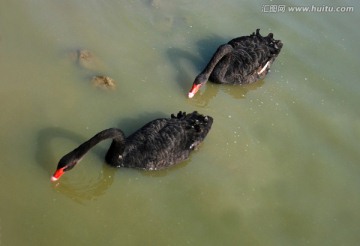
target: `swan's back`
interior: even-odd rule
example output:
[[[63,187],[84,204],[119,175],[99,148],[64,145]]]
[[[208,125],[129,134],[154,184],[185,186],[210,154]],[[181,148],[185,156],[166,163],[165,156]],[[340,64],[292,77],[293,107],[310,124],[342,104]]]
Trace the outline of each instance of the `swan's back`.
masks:
[[[267,73],[269,69],[266,69],[260,76],[257,72],[269,62],[269,66],[271,65],[280,52],[283,45],[280,40],[275,40],[272,33],[268,34],[268,36],[262,36],[259,32],[258,28],[256,32],[248,36],[244,36],[236,38],[227,43],[232,46],[233,50],[232,52],[224,56],[218,63],[210,76],[210,80],[214,82],[220,83],[243,84],[251,83],[263,78]]]
[[[213,119],[209,116],[204,116],[195,112],[188,114],[180,112],[175,117],[173,114],[171,118],[167,118],[157,119],[148,123],[131,135],[125,140],[125,148],[122,157],[122,161],[118,166],[142,168],[149,170],[155,170],[164,168],[175,164],[188,158],[191,151],[192,151],[204,140],[212,125]]]

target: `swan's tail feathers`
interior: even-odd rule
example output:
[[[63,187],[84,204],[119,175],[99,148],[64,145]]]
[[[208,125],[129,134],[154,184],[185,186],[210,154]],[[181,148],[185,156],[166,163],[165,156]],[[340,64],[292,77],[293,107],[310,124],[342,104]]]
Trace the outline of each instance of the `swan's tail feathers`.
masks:
[[[196,111],[192,112],[194,113],[188,114],[187,114],[186,118],[187,126],[186,128],[189,135],[188,148],[191,149],[196,149],[197,146],[204,140],[211,128],[213,122],[213,118],[210,116],[205,116],[201,114],[200,114]]]
[[[185,118],[187,114],[186,113],[186,112],[179,111],[176,116],[173,114],[171,114],[171,118],[176,119],[181,119]]]

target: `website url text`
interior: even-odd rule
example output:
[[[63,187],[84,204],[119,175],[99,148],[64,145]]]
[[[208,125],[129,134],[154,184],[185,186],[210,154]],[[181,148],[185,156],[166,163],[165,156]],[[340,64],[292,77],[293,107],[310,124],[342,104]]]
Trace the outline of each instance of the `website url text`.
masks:
[[[303,12],[324,13],[349,13],[354,12],[354,7],[352,6],[331,6],[323,5],[319,6],[315,5],[307,6],[290,6],[284,5],[271,4],[267,5],[262,5],[262,7],[261,11],[265,13],[275,13],[296,12]]]

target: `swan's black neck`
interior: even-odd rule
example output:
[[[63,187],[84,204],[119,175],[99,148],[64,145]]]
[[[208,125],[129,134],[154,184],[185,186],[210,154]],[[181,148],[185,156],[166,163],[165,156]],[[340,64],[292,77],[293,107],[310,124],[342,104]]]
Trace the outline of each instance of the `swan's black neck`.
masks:
[[[118,145],[124,145],[125,140],[124,133],[119,129],[113,128],[109,128],[98,133],[93,137],[79,146],[77,149],[78,150],[78,154],[82,156],[101,141],[111,138],[113,139],[113,143],[115,143]]]
[[[198,84],[202,84],[207,82],[211,74],[215,67],[222,58],[226,55],[233,51],[233,47],[232,46],[228,44],[224,44],[219,47],[207,65],[204,69],[196,78],[194,82],[194,83]]]
[[[121,166],[121,165],[123,161],[123,155],[122,157],[125,147],[125,137],[123,133],[121,131],[121,135],[118,136],[114,138],[109,148],[105,157],[106,162],[111,165],[113,166],[117,166],[117,167]]]
[[[125,136],[123,132],[119,129],[114,128],[110,128],[102,131],[97,134],[87,141],[83,143],[78,147],[60,159],[58,166],[58,169],[68,165],[70,170],[75,164],[79,162],[84,155],[92,148],[100,142],[107,139],[112,138],[113,140],[111,147],[118,147],[117,151],[113,150],[114,154],[120,154],[123,152],[125,144]]]
[[[52,181],[56,181],[63,175],[65,171],[71,170],[81,159],[88,151],[101,141],[112,138],[113,140],[110,150],[114,146],[118,148],[117,150],[112,150],[113,155],[117,155],[117,156],[121,155],[124,149],[125,143],[125,136],[123,132],[119,129],[114,128],[110,128],[102,131],[98,133],[92,138],[85,142],[75,149],[61,158],[58,164],[57,169],[51,179]]]

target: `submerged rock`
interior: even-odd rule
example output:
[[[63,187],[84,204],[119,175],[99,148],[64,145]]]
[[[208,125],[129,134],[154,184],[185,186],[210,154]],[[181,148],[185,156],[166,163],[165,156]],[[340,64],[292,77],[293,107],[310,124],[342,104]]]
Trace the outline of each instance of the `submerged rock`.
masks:
[[[89,50],[85,49],[79,49],[68,53],[71,60],[84,70],[81,72],[85,72],[85,78],[89,81],[95,86],[105,90],[113,90],[116,88],[116,84],[115,80],[110,77],[105,75],[107,70],[105,66],[103,61],[97,57],[94,53]],[[95,75],[99,73],[103,75]]]
[[[162,4],[162,1],[160,0],[149,0],[149,2],[150,6],[156,8],[160,8]]]
[[[70,55],[71,59],[75,61],[79,66],[85,69],[96,71],[100,71],[105,69],[105,67],[104,62],[95,55],[94,54],[94,53],[88,50],[84,49],[80,49],[70,53]]]
[[[94,76],[92,79],[92,84],[93,82],[94,86],[99,87],[103,89],[109,89],[114,90],[116,86],[115,81],[115,80],[107,76],[99,75],[98,76]]]

